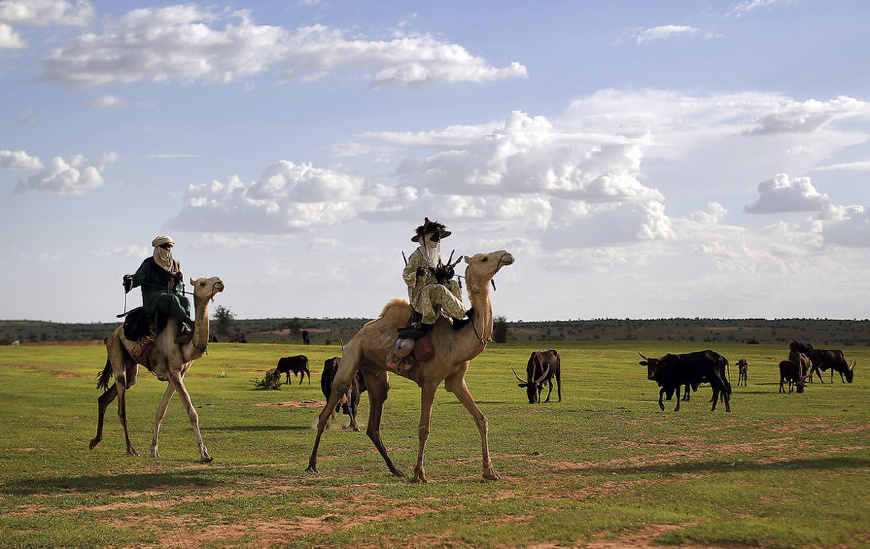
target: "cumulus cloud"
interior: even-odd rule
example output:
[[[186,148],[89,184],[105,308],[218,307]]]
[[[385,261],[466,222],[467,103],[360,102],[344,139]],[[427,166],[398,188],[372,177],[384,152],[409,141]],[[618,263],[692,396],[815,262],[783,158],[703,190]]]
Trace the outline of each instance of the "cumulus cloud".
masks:
[[[87,0],[78,0],[73,4],[65,0],[1,0],[0,5],[0,49],[21,49],[27,47],[27,43],[16,30],[15,26],[36,26],[40,27],[61,25],[84,26],[90,23],[94,15],[93,5]]]
[[[170,222],[171,228],[190,231],[278,234],[298,234],[317,229],[332,227],[357,215],[360,210],[371,209],[376,200],[362,195],[363,180],[334,170],[313,167],[309,164],[297,164],[287,161],[281,161],[267,169],[258,181],[246,184],[234,175],[224,183],[216,182],[189,186],[184,199],[184,207],[180,215]]]
[[[86,158],[81,155],[75,155],[68,161],[60,157],[54,157],[47,168],[38,174],[30,177],[26,181],[19,181],[15,191],[22,192],[33,190],[62,195],[83,196],[100,187],[104,184],[102,172],[117,160],[117,153],[106,153],[98,163],[89,165]]]
[[[39,158],[28,155],[26,151],[16,151],[0,150],[0,169],[23,170],[23,171],[32,170],[38,170],[43,168],[43,165]]]
[[[814,212],[823,212],[831,210],[833,206],[831,199],[825,194],[820,193],[814,188],[809,177],[800,177],[790,180],[787,174],[778,174],[772,179],[763,181],[758,185],[759,198],[754,202],[745,206],[745,212],[762,214],[775,213]]]
[[[636,35],[636,41],[637,45],[641,45],[665,39],[672,38],[676,36],[690,36],[699,34],[701,31],[697,28],[689,26],[677,25],[666,25],[643,30]]]
[[[729,16],[734,16],[739,17],[761,8],[771,8],[780,5],[792,4],[793,0],[743,0],[731,8],[727,14]]]
[[[228,82],[274,69],[281,71],[283,80],[314,80],[323,78],[337,69],[347,69],[356,73],[376,87],[395,85],[421,87],[439,83],[463,81],[479,82],[526,76],[526,68],[517,62],[502,68],[492,67],[482,58],[473,55],[459,45],[441,42],[428,35],[407,35],[384,41],[346,38],[343,30],[317,25],[290,30],[274,26],[253,24],[247,10],[219,13],[188,4],[159,8],[142,8],[127,13],[116,23],[107,25],[102,34],[88,33],[71,40],[66,48],[52,50],[42,60],[42,73],[37,80],[61,83],[73,89],[82,89],[110,83],[127,84],[140,81]]]

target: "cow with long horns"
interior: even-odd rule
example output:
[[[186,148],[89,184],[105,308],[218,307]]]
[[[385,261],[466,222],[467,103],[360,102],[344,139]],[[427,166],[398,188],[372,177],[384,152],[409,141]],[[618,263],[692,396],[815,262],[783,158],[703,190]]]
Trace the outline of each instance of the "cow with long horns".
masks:
[[[549,384],[549,390],[545,402],[549,402],[553,387],[553,377],[557,383],[557,390],[559,402],[561,402],[561,384],[560,357],[554,349],[549,350],[532,352],[527,365],[526,379],[521,378],[512,367],[511,368],[519,382],[518,386],[526,389],[528,398],[530,404],[540,403],[542,390],[545,383]]]

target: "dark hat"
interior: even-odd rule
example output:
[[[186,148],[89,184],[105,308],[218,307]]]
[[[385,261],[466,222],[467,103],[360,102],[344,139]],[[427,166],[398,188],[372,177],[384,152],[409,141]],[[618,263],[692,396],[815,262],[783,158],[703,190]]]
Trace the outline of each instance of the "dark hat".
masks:
[[[423,225],[417,227],[415,236],[410,240],[413,242],[419,242],[425,234],[435,233],[438,232],[441,239],[448,237],[452,232],[447,231],[445,225],[436,221],[432,222],[426,216]]]

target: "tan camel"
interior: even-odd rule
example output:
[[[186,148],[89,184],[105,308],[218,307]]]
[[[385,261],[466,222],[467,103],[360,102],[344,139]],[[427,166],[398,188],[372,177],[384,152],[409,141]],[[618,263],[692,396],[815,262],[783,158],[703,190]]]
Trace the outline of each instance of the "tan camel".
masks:
[[[178,345],[174,341],[178,328],[178,321],[174,318],[168,319],[166,327],[158,336],[148,355],[148,369],[160,380],[169,382],[161,402],[157,410],[151,447],[151,457],[159,457],[158,444],[159,429],[171,397],[177,391],[181,398],[196,436],[201,461],[208,462],[212,460],[202,440],[197,415],[183,380],[184,376],[194,361],[202,356],[208,344],[209,329],[208,304],[215,294],[224,290],[224,285],[219,277],[189,279],[194,289],[195,324],[192,339],[189,343]],[[126,416],[126,391],[136,383],[139,364],[131,356],[136,342],[125,339],[123,325],[118,327],[106,341],[108,359],[105,367],[100,375],[97,387],[106,390],[98,399],[98,425],[96,437],[90,442],[91,450],[101,441],[104,417],[108,405],[118,397],[118,412],[125,436],[128,454],[138,456],[130,440]],[[109,388],[109,382],[114,375],[115,383]]]
[[[435,392],[442,380],[446,390],[454,394],[472,415],[479,429],[482,445],[483,479],[494,480],[499,478],[493,469],[488,446],[488,421],[475,402],[465,383],[465,377],[470,361],[483,351],[492,335],[493,319],[488,285],[500,267],[514,263],[511,253],[502,250],[470,257],[465,255],[467,289],[473,310],[469,324],[458,330],[454,330],[449,320],[442,317],[434,325],[431,332],[431,340],[436,353],[431,360],[414,365],[410,370],[399,374],[416,382],[421,388],[421,413],[418,436],[419,446],[413,482],[427,482],[423,463],[425,447],[430,431],[430,421]],[[380,426],[384,405],[390,386],[386,360],[396,341],[398,329],[405,326],[412,311],[408,302],[397,298],[386,305],[379,318],[364,325],[344,349],[340,366],[335,378],[330,397],[319,417],[317,433],[307,472],[317,472],[316,460],[319,443],[332,411],[341,397],[347,390],[356,371],[362,372],[369,395],[370,409],[367,433],[392,473],[399,477],[406,476],[392,464],[380,435]]]

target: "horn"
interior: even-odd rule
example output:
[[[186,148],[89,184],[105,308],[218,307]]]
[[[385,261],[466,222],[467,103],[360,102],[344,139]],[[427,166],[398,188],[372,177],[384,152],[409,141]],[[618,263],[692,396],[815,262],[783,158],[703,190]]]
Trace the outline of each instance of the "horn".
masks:
[[[536,384],[540,383],[546,378],[549,373],[550,369],[550,365],[548,364],[547,363],[547,367],[540,378],[535,381]]]
[[[643,355],[643,354],[638,351],[637,352],[639,355],[640,356],[645,360],[649,360],[649,358]]]
[[[525,381],[527,380],[522,379],[515,371],[511,366],[511,369],[515,375],[518,380],[523,383],[527,382]]]

